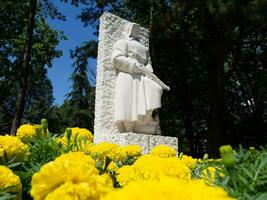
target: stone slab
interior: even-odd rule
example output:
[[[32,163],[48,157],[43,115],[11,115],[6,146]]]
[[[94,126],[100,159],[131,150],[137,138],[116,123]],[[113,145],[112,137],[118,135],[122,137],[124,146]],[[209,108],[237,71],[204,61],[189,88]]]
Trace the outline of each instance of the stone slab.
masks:
[[[112,49],[115,42],[123,38],[122,33],[125,27],[128,23],[130,22],[108,12],[105,12],[100,18],[99,38],[98,47],[97,65],[96,88],[95,109],[94,132],[95,136],[96,135],[104,133],[107,134],[116,133],[120,133],[115,123],[115,98],[116,76],[116,72],[114,67],[113,67],[111,55],[112,55]],[[140,35],[140,41],[144,46],[148,47],[148,30],[142,27],[141,26]]]
[[[141,146],[142,150],[142,153],[145,154],[149,153],[151,149],[155,146],[160,145],[166,145],[172,147],[178,152],[178,138],[174,137],[164,136],[135,133],[111,133],[107,134],[103,133],[98,133],[98,134],[94,136],[94,143],[96,144],[102,142],[108,142],[117,144],[122,146],[135,144]]]

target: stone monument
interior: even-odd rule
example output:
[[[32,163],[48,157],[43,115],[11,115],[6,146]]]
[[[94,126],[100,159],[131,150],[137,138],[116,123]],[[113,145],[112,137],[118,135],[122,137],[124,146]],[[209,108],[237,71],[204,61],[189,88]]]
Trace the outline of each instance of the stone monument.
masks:
[[[177,151],[178,145],[178,139],[174,137],[160,136],[159,119],[152,119],[152,112],[161,106],[161,95],[163,89],[169,90],[169,87],[153,74],[153,69],[150,62],[148,43],[148,31],[137,24],[127,21],[107,12],[100,17],[100,24],[98,50],[96,86],[95,113],[94,138],[94,142],[97,143],[105,141],[121,145],[136,144],[141,146],[143,153],[148,153],[155,145],[166,145],[174,147]]]

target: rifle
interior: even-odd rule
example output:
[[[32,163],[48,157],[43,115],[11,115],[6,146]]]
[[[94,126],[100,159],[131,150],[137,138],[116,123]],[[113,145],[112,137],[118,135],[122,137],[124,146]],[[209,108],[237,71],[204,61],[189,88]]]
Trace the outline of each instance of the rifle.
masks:
[[[143,68],[142,70],[144,75],[151,79],[161,86],[164,90],[170,91],[170,87],[168,86],[164,83],[154,74],[146,68]]]

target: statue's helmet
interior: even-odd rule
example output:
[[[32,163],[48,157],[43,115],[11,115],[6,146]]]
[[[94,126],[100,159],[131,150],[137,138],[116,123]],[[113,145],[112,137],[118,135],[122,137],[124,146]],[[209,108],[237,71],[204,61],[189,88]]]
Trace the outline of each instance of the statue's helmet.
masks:
[[[124,33],[125,37],[130,38],[132,38],[139,39],[140,31],[140,27],[141,29],[140,25],[132,22],[131,22],[127,24],[126,25],[124,31]]]

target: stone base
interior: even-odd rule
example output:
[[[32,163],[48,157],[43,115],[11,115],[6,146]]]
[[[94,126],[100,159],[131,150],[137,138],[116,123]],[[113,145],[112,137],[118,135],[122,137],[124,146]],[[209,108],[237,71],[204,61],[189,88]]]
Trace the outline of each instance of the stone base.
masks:
[[[96,144],[102,142],[108,142],[117,144],[122,146],[135,144],[141,146],[142,150],[142,153],[145,154],[149,153],[151,149],[155,146],[160,145],[165,145],[170,146],[177,150],[178,153],[178,138],[174,137],[164,136],[135,133],[120,133],[118,134],[98,134],[94,135],[94,143]]]

